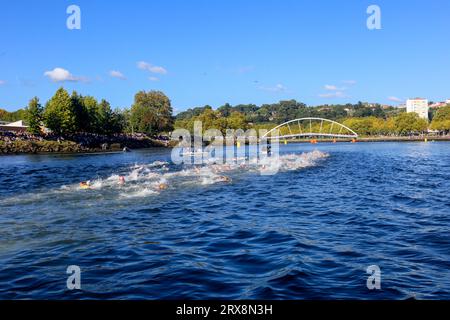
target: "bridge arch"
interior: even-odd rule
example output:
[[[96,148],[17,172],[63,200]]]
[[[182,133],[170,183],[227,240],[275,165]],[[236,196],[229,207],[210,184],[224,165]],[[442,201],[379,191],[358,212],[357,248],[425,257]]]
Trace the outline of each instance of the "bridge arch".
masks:
[[[289,121],[275,127],[262,136],[261,138],[283,139],[299,137],[317,137],[340,138],[351,138],[353,139],[358,138],[358,134],[347,126],[332,120],[321,118],[309,117],[307,118],[302,118]]]

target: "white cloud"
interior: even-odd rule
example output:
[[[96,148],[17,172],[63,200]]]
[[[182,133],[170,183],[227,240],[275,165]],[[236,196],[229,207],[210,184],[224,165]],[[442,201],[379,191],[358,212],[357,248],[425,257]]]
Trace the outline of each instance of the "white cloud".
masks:
[[[404,100],[394,96],[390,96],[389,98],[388,96],[388,100],[389,100],[393,102],[399,102],[399,103],[404,101]]]
[[[337,91],[335,92],[324,94],[319,94],[319,97],[324,98],[345,98],[349,97],[343,92],[341,91]]]
[[[126,80],[126,78],[123,73],[122,73],[119,71],[113,70],[109,72],[109,75],[114,78],[116,78],[122,80]]]
[[[325,90],[331,91],[335,91],[339,89],[334,85],[326,85],[324,86]]]
[[[349,88],[345,87],[341,87],[334,85],[333,85],[328,84],[324,86],[324,90],[329,91],[331,91],[327,93],[319,94],[319,97],[324,98],[349,98],[349,96],[345,93]],[[356,81],[352,80],[345,80],[341,82],[343,83],[351,86],[356,84]]]
[[[259,87],[259,89],[264,91],[271,92],[277,92],[275,93],[286,92],[287,90],[287,89],[284,85],[280,84],[278,84],[272,87],[265,87],[263,86]]]
[[[348,85],[356,85],[357,83],[357,81],[353,80],[345,80],[341,82]]]
[[[152,77],[147,78],[151,81],[155,81],[153,82],[159,81],[159,78],[155,77],[152,76]]]
[[[0,85],[5,85],[6,83],[6,81],[2,80],[0,80]]]
[[[167,74],[167,70],[164,68],[159,66],[155,66],[149,63],[144,61],[141,61],[137,63],[138,68],[149,72],[159,74],[163,74],[161,75]]]
[[[324,88],[325,90],[330,91],[344,91],[348,89],[345,87],[338,87],[334,85],[325,85]]]
[[[77,77],[71,74],[69,71],[62,68],[54,68],[53,70],[44,72],[44,76],[45,76],[49,78],[54,82],[63,82],[70,81],[74,82],[79,81],[85,81],[88,79],[81,77]]]

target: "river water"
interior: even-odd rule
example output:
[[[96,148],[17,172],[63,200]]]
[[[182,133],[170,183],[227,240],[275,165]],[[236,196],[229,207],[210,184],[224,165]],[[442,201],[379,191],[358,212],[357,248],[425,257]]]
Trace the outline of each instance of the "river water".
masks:
[[[450,299],[450,143],[425,143],[293,144],[281,147],[280,170],[276,175],[262,175],[250,165],[222,166],[206,165],[202,167],[176,166],[170,162],[170,149],[154,149],[129,153],[86,155],[37,155],[0,157],[0,299],[356,299]],[[68,291],[66,268],[72,264],[81,267],[81,290]],[[367,267],[377,265],[381,271],[381,290],[369,290]],[[78,182],[91,180],[91,189],[81,190]],[[223,174],[233,180],[225,183],[219,179]],[[118,183],[119,175],[126,178],[125,186]]]

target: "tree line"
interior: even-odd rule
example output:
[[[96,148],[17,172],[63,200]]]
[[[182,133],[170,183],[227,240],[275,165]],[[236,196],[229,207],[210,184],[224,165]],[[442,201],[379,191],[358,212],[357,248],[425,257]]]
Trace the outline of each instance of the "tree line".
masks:
[[[371,104],[360,102],[356,104],[332,105],[308,106],[304,103],[293,100],[287,100],[272,104],[264,104],[260,106],[252,104],[242,104],[234,106],[227,104],[220,107],[216,110],[221,117],[229,117],[232,113],[237,112],[243,115],[246,122],[256,124],[271,123],[280,124],[293,119],[311,117],[318,117],[333,120],[337,120],[351,116],[356,118],[361,117],[369,117],[386,118],[398,114],[402,110],[389,106],[384,107],[379,104]],[[213,108],[208,105],[207,106],[194,108],[188,110],[177,115],[175,120],[188,120],[197,117],[205,111]]]
[[[66,135],[80,133],[88,133],[106,135],[137,132],[155,135],[173,130],[174,117],[170,99],[163,93],[158,91],[141,91],[136,94],[133,105],[129,108],[122,109],[118,108],[113,109],[108,101],[104,99],[99,101],[91,96],[83,96],[74,91],[70,94],[63,88],[59,88],[54,95],[45,105],[41,104],[38,96],[31,99],[28,105],[24,110],[20,110],[13,114],[0,109],[0,119],[6,121],[15,121],[19,115],[28,124],[30,133],[35,134],[40,134],[44,126],[57,135]]]
[[[435,130],[445,134],[450,133],[450,105],[431,112],[432,122],[421,118],[415,113],[406,113],[405,108],[384,107],[378,104],[369,104],[360,102],[356,104],[336,105],[325,105],[313,107],[309,107],[294,100],[290,100],[272,104],[266,104],[259,107],[255,105],[241,105],[233,106],[226,104],[215,110],[210,106],[199,107],[190,109],[177,115],[175,123],[175,128],[185,128],[192,131],[194,121],[202,121],[204,131],[213,128],[218,129],[225,133],[225,129],[270,129],[277,125],[294,119],[312,117],[323,118],[337,121],[349,127],[362,136],[401,136],[426,133],[430,130]]]
[[[450,105],[430,112],[432,119],[430,123],[414,113],[406,113],[405,109],[360,102],[356,104],[308,106],[295,100],[281,101],[277,103],[258,106],[253,104],[241,104],[234,106],[226,104],[215,110],[210,106],[192,108],[180,113],[174,118],[170,99],[161,91],[141,91],[135,94],[133,106],[123,109],[112,109],[110,103],[104,99],[97,101],[93,96],[83,96],[74,91],[70,95],[64,88],[60,88],[44,107],[36,96],[31,100],[27,108],[10,113],[0,109],[0,120],[11,121],[25,119],[31,133],[40,134],[43,125],[57,134],[63,135],[83,132],[108,135],[119,133],[132,133],[137,132],[155,135],[178,128],[193,130],[194,122],[201,121],[204,131],[213,128],[224,132],[228,129],[269,129],[277,125],[296,118],[316,117],[334,120],[344,124],[363,136],[386,135],[406,135],[426,132],[431,129],[447,135],[450,131]]]

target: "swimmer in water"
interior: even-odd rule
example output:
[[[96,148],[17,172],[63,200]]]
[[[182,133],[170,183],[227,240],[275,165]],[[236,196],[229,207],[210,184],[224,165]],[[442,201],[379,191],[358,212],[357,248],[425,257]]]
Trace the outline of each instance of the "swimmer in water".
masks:
[[[164,190],[168,189],[168,185],[165,183],[161,183],[158,185],[158,189],[160,190]]]
[[[89,189],[90,187],[90,181],[82,181],[84,182],[80,182],[80,188],[85,189]]]
[[[124,176],[120,176],[119,179],[119,185],[124,185],[126,181],[125,182],[125,177]]]
[[[217,179],[218,182],[223,182],[230,183],[232,181],[231,178],[230,178],[226,176],[219,176]]]

